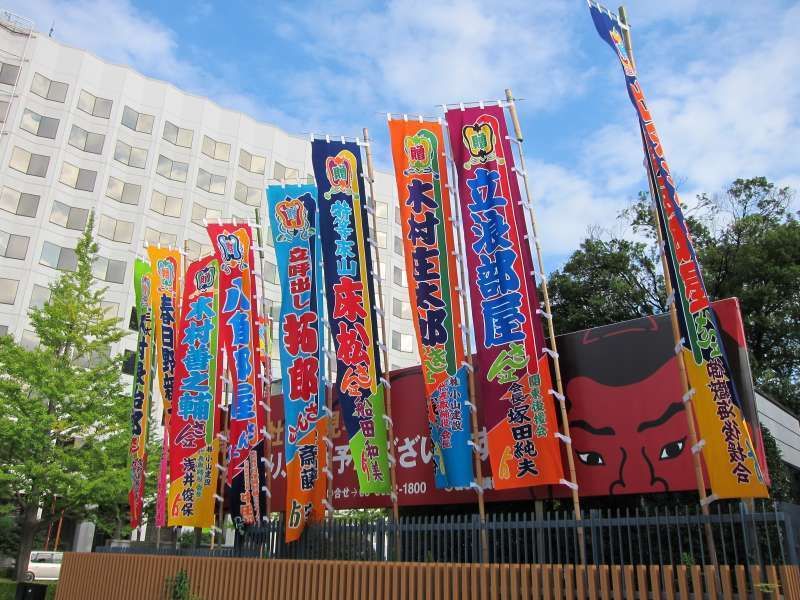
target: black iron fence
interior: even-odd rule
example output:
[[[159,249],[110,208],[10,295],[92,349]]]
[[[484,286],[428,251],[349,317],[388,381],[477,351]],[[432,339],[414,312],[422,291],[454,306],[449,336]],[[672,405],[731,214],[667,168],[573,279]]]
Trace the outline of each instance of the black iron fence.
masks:
[[[282,518],[276,518],[239,536],[235,547],[220,547],[216,549],[134,548],[103,550],[145,553],[234,556],[328,560],[501,563],[580,564],[583,553],[588,564],[681,565],[720,564],[753,566],[798,564],[797,528],[800,524],[800,507],[782,504],[766,505],[756,512],[732,503],[727,506],[714,506],[707,516],[686,508],[645,508],[630,510],[589,510],[579,522],[571,512],[551,512],[538,519],[529,514],[491,514],[482,525],[477,515],[446,515],[401,518],[397,524],[386,518],[336,518],[308,527],[299,541],[288,544],[284,542],[284,524]],[[486,535],[486,556],[481,540]]]

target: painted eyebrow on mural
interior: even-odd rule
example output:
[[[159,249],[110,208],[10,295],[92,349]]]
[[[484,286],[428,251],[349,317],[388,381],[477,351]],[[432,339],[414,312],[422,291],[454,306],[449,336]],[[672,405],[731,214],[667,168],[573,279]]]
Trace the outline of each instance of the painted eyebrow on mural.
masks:
[[[647,421],[642,422],[637,428],[637,432],[641,432],[647,429],[653,428],[661,425],[667,421],[676,414],[684,410],[684,405],[680,401],[669,405],[663,414],[655,420]]]
[[[616,434],[615,430],[609,426],[598,428],[593,426],[584,420],[577,420],[573,421],[570,421],[570,427],[583,429],[593,434],[598,435],[608,435],[612,436]]]

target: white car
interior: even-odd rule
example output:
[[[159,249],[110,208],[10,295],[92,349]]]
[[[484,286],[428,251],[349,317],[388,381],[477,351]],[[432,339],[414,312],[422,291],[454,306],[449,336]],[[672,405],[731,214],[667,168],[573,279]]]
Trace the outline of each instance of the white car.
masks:
[[[58,580],[63,556],[63,552],[41,551],[31,551],[30,560],[24,578],[26,582],[43,581],[54,581]]]

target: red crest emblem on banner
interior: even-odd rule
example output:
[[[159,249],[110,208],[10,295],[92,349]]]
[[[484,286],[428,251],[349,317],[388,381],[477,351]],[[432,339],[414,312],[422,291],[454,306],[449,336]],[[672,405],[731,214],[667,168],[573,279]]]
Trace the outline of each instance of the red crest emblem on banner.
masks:
[[[290,241],[294,236],[298,235],[303,239],[308,239],[310,233],[310,229],[307,211],[302,201],[298,198],[290,198],[288,197],[275,204],[275,213],[280,229],[277,241]]]

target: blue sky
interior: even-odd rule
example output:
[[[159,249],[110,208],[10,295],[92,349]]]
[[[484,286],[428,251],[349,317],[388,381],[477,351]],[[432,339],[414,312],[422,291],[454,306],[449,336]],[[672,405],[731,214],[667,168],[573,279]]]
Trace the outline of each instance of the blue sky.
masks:
[[[224,2],[168,2],[121,0],[13,0],[5,5],[11,10],[30,17],[46,32],[55,20],[55,38],[114,62],[122,63],[297,133],[316,132],[357,136],[365,125],[375,138],[374,154],[379,167],[390,168],[384,113],[388,111],[438,115],[437,103],[501,97],[506,86],[525,101],[519,103],[528,161],[548,266],[558,266],[593,226],[614,233],[622,232],[615,217],[645,185],[636,123],[616,58],[595,32],[583,0],[429,1]],[[631,0],[627,4],[640,78],[685,203],[702,191],[717,193],[734,178],[761,175],[800,190],[800,35],[800,4],[785,1]]]

